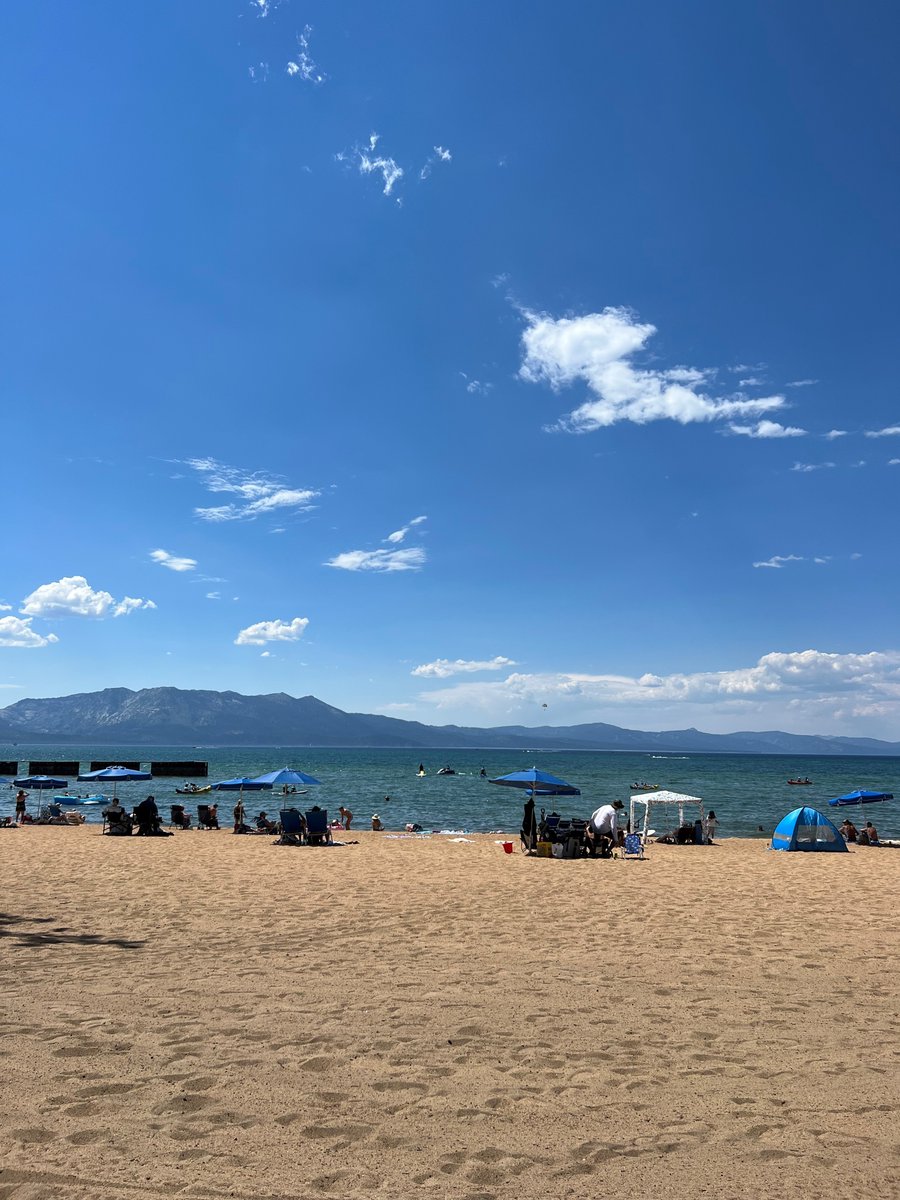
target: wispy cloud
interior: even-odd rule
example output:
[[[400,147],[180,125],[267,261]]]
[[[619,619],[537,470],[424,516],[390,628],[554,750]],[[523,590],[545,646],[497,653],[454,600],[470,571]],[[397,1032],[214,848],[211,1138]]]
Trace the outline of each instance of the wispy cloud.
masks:
[[[755,364],[743,363],[736,364],[727,368],[731,373],[738,374],[758,373],[767,370],[768,363],[760,362]]]
[[[42,585],[24,599],[19,610],[23,615],[44,617],[83,616],[100,619],[125,615],[139,609],[155,609],[157,605],[151,600],[127,597],[117,602],[109,592],[92,589],[83,576],[72,576]]]
[[[756,376],[748,376],[750,377],[740,379],[738,383],[738,387],[758,387],[763,386],[768,382],[765,378]]]
[[[433,151],[419,172],[419,180],[424,181],[431,175],[433,166],[438,162],[449,163],[452,158],[451,152],[443,146],[434,146]]]
[[[286,69],[288,75],[316,85],[324,83],[325,78],[312,58],[309,51],[310,38],[313,31],[311,26],[306,25],[303,31],[298,37],[298,51],[295,55],[294,59],[288,62]]]
[[[888,465],[893,466],[900,465],[900,459],[896,458],[893,458],[888,461]]]
[[[785,385],[786,387],[797,388],[805,387],[814,385],[818,383],[818,379],[802,379],[789,382]]]
[[[893,425],[877,430],[866,430],[864,435],[868,438],[880,438],[900,435],[900,425]]]
[[[494,385],[489,382],[484,382],[470,377],[464,372],[460,371],[459,374],[466,382],[466,391],[470,394],[475,394],[486,395],[492,390]]]
[[[266,18],[279,7],[283,0],[249,0],[250,6],[254,11],[258,18]]]
[[[290,641],[297,641],[302,637],[309,623],[308,618],[297,617],[288,622],[278,619],[258,622],[240,630],[233,643],[237,645],[264,645],[269,642]]]
[[[264,83],[268,80],[269,74],[269,64],[266,62],[260,62],[247,68],[248,74],[252,82],[257,83]]]
[[[59,641],[58,637],[54,634],[41,635],[31,627],[32,617],[22,618],[11,616],[0,618],[0,647],[17,648],[41,648]]]
[[[432,678],[446,678],[461,674],[473,673],[487,671],[496,671],[516,665],[515,661],[502,656],[498,656],[493,659],[484,661],[459,659],[455,660],[438,659],[430,663],[419,665],[410,672],[412,676]]]
[[[732,423],[727,427],[732,434],[757,439],[768,439],[805,436],[807,431],[798,427],[784,426],[777,422],[769,420],[762,420],[753,425],[740,425]]]
[[[217,600],[221,599],[221,593],[217,591],[211,591],[206,593],[206,598],[212,600]]]
[[[181,557],[173,555],[163,549],[155,549],[150,552],[150,558],[158,564],[175,572],[186,572],[195,570],[197,566],[197,560],[187,557]]]
[[[381,135],[373,132],[370,136],[367,147],[363,148],[356,146],[349,152],[340,152],[335,157],[338,162],[349,162],[357,167],[361,174],[381,173],[383,181],[383,195],[391,196],[395,186],[405,173],[395,159],[375,152]]]
[[[211,493],[230,494],[240,497],[239,501],[217,506],[195,508],[194,512],[200,519],[211,522],[223,522],[239,520],[252,520],[279,510],[304,512],[314,507],[313,502],[320,494],[318,490],[287,487],[281,479],[258,472],[249,473],[241,469],[229,466],[209,457],[186,460],[186,464],[199,474],[206,489]]]
[[[412,519],[409,524],[389,534],[384,540],[388,543],[396,545],[403,542],[411,529],[425,522],[428,518],[423,515]]]
[[[369,551],[355,550],[342,553],[327,561],[325,565],[342,570],[355,571],[370,571],[383,573],[420,570],[427,560],[425,549],[414,547],[391,551],[379,549]]]
[[[522,335],[523,357],[519,372],[520,378],[530,383],[547,383],[555,390],[578,383],[586,384],[593,396],[550,428],[577,433],[590,432],[626,420],[640,425],[657,420],[671,420],[685,424],[757,415],[784,407],[784,397],[772,396],[749,399],[739,394],[720,398],[711,397],[704,389],[714,375],[713,371],[681,366],[669,370],[637,366],[631,359],[644,348],[656,331],[654,325],[640,323],[629,309],[609,307],[598,313],[556,319],[544,314],[522,310],[527,325]]]
[[[847,431],[843,430],[833,429],[823,435],[826,440],[835,440],[845,436],[847,436]]]
[[[767,568],[782,569],[784,564],[792,562],[802,562],[806,559],[802,556],[790,555],[784,556],[776,555],[765,561],[757,561],[752,564],[754,568]]]
[[[790,468],[793,472],[808,473],[814,472],[818,470],[825,469],[835,468],[836,464],[833,462],[824,462],[815,464],[807,463],[795,462],[793,466]]]

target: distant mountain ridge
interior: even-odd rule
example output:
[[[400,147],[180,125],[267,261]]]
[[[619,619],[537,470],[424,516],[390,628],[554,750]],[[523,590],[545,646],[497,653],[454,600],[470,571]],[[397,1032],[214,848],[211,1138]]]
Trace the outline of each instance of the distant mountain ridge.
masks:
[[[900,742],[822,735],[799,735],[776,731],[713,734],[691,729],[656,732],[625,729],[601,722],[564,727],[505,726],[489,728],[430,725],[372,714],[348,713],[310,696],[295,698],[283,693],[247,697],[238,693],[160,687],[137,690],[115,688],[63,697],[21,700],[0,710],[0,742],[70,743],[101,742],[108,744],[139,745],[311,746],[318,747],[435,749],[440,748],[493,748],[599,750],[755,754],[858,755],[900,755]]]

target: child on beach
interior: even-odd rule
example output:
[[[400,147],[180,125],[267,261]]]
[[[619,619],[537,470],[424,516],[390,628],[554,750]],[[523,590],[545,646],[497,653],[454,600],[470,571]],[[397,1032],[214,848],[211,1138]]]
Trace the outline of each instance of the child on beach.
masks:
[[[718,824],[718,820],[714,811],[711,809],[707,815],[705,824],[706,844],[710,845],[714,845],[714,838]]]

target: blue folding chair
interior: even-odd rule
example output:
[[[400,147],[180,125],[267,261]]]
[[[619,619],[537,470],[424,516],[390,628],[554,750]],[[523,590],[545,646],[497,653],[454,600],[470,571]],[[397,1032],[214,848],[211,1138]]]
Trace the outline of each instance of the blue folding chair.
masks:
[[[328,823],[328,815],[327,811],[316,806],[305,813],[306,825],[306,841],[307,845],[317,844],[322,845],[332,843],[332,835]]]
[[[622,852],[622,859],[645,859],[644,851],[643,840],[639,833],[630,833],[625,836]]]
[[[280,836],[276,844],[285,845],[302,845],[305,831],[305,820],[296,808],[281,809],[279,816],[280,820]]]

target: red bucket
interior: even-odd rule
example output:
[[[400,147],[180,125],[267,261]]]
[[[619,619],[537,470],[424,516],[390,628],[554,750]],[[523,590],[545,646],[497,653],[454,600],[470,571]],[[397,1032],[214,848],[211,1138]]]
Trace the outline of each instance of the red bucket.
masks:
[[[514,846],[513,842],[508,841],[504,841],[502,845],[504,853],[509,854],[513,853]]]

